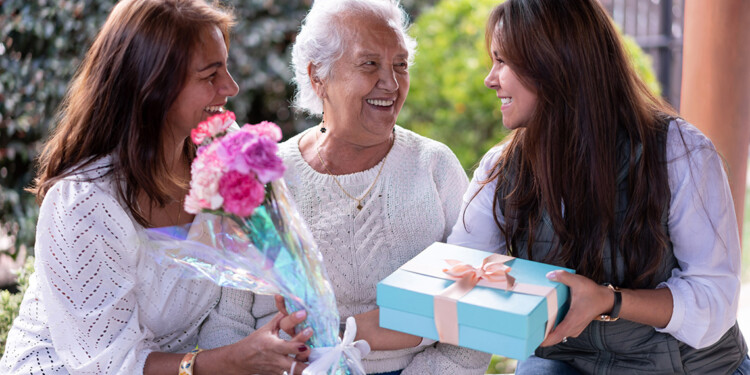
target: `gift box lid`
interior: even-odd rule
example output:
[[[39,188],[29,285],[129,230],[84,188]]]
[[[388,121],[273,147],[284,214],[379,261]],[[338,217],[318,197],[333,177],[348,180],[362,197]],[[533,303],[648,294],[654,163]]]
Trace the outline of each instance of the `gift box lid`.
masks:
[[[436,270],[436,275],[442,275],[442,270],[448,266],[444,259],[455,259],[477,266],[491,253],[443,243],[434,243],[378,284],[377,299],[378,305],[431,318],[434,318],[433,298],[455,282],[451,279],[432,276],[405,270],[410,269],[413,263],[419,263],[421,267]],[[526,337],[539,330],[539,326],[547,322],[547,300],[542,296],[531,295],[480,286],[476,286],[457,302],[459,324],[517,337]],[[516,258],[504,263],[512,268],[509,274],[516,278],[516,283],[533,284],[557,289],[558,321],[563,317],[569,292],[567,286],[547,279],[546,275],[549,271],[562,269],[571,272],[575,270]]]

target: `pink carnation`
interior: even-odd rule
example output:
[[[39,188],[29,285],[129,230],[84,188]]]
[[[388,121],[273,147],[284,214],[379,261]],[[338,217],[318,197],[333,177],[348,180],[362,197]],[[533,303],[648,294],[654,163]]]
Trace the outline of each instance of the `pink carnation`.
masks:
[[[198,145],[202,144],[209,135],[207,130],[207,126],[206,122],[200,122],[198,127],[191,130],[191,138],[194,144]]]
[[[247,124],[242,127],[242,131],[248,131],[259,135],[271,138],[275,142],[279,142],[282,138],[282,134],[281,130],[274,122],[263,121],[259,123],[254,125]]]
[[[222,174],[222,165],[221,161],[217,156],[218,144],[212,143],[199,149],[196,157],[191,166],[191,173],[190,192],[185,207],[187,212],[193,213],[197,213],[202,209],[210,209],[215,210],[220,208],[223,202],[222,198],[218,191],[219,184],[219,180]]]
[[[233,170],[245,174],[255,174],[260,182],[264,184],[282,177],[285,169],[283,162],[276,154],[278,148],[276,142],[267,137],[259,137],[254,133],[246,132],[244,128],[240,131],[229,134],[221,139],[221,148],[218,154],[219,156],[227,166],[227,170]]]
[[[210,117],[206,120],[208,132],[211,137],[214,137],[226,131],[236,120],[235,114],[229,110],[224,112]]]
[[[244,174],[234,171],[230,171],[222,176],[219,185],[219,192],[223,198],[224,202],[223,206],[225,211],[229,213],[244,217],[250,216],[254,211],[263,201],[265,197],[265,191],[263,185],[250,175]]]
[[[226,112],[211,116],[205,121],[198,124],[197,128],[191,130],[191,138],[194,143],[198,145],[202,144],[207,138],[214,137],[226,131],[231,125],[235,123],[236,118],[234,113],[230,111],[224,111]]]

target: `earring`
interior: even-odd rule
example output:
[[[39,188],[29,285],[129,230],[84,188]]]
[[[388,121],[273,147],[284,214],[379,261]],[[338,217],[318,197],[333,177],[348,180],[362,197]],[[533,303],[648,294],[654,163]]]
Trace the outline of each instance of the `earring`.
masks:
[[[320,126],[320,132],[322,133],[324,133],[328,130],[325,127],[324,116],[324,112],[322,112],[322,118]]]

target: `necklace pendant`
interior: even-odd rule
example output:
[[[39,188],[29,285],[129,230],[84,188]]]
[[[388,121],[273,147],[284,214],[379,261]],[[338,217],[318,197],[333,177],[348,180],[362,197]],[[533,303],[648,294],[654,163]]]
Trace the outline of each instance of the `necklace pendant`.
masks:
[[[361,211],[363,207],[361,204],[362,203],[359,203],[356,208]]]

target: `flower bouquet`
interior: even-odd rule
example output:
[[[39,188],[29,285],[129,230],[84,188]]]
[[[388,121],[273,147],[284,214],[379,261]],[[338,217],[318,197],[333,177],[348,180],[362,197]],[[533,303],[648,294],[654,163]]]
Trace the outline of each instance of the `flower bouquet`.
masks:
[[[278,142],[282,135],[277,125],[267,122],[239,127],[231,111],[210,117],[191,132],[191,140],[200,147],[191,166],[190,193],[185,199],[185,211],[200,215],[200,219],[187,226],[149,229],[149,238],[157,249],[152,253],[157,261],[170,266],[181,264],[187,277],[207,278],[219,285],[266,294],[284,295],[289,313],[303,309],[309,312],[307,319],[297,330],[312,327],[314,334],[307,343],[312,349],[310,358],[312,362],[304,372],[311,374],[364,374],[360,359],[370,351],[366,342],[352,342],[357,329],[352,320],[347,322],[347,329],[343,342],[339,337],[339,318],[334,295],[323,265],[323,259],[309,230],[295,208],[283,179],[284,167],[282,160],[276,155]]]

